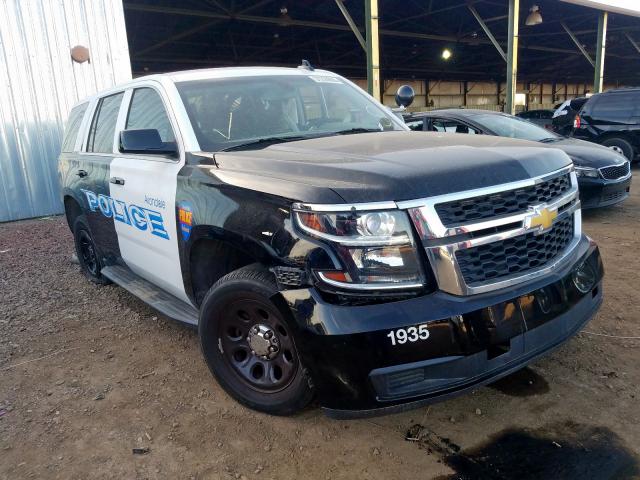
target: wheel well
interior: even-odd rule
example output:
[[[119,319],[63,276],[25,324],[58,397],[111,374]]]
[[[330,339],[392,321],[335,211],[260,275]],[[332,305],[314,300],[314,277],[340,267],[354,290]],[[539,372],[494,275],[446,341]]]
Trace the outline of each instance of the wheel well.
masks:
[[[73,230],[73,226],[78,216],[82,215],[82,209],[78,203],[73,197],[69,196],[65,196],[64,201],[65,212],[68,225],[71,230]]]
[[[203,298],[214,283],[223,276],[233,271],[257,261],[254,257],[245,251],[221,241],[209,239],[203,239],[197,241],[191,249],[190,256],[190,273],[192,290],[196,302],[199,306]]]

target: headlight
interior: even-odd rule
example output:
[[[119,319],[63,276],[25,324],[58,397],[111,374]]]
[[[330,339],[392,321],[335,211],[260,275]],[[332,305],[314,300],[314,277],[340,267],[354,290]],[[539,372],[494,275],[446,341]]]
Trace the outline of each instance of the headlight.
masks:
[[[576,165],[575,170],[576,176],[578,177],[599,178],[599,173],[597,169],[588,167],[577,167]]]
[[[339,212],[323,212],[295,210],[296,223],[302,231],[329,244],[341,262],[339,269],[315,271],[319,279],[328,284],[340,288],[366,290],[417,288],[423,286],[424,280],[407,213],[399,210],[387,211],[358,211],[354,210]]]

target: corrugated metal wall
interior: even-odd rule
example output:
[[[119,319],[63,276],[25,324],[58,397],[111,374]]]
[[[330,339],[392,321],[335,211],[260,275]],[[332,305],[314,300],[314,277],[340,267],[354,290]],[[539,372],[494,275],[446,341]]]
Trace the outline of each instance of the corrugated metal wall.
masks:
[[[0,0],[0,222],[52,214],[62,212],[56,168],[64,127],[69,111],[77,101],[88,95],[130,79],[131,72],[122,1],[118,0]],[[83,45],[89,49],[91,60],[81,64],[71,61],[70,50],[74,45]]]

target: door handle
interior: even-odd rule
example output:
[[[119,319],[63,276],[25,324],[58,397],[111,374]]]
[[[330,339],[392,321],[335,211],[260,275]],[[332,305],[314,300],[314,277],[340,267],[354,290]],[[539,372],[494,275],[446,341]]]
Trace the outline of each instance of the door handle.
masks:
[[[117,177],[111,177],[110,179],[110,183],[117,185],[123,185],[125,184],[125,180],[123,178]]]
[[[85,170],[81,169],[77,171],[77,175],[81,178],[87,177],[88,176],[88,172]]]

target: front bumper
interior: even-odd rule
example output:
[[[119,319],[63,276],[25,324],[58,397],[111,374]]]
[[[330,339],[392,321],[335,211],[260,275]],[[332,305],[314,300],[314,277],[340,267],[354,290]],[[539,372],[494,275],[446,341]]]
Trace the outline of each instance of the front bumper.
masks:
[[[579,192],[582,208],[586,209],[610,206],[621,202],[626,199],[629,195],[632,178],[633,177],[629,176],[622,179],[614,180],[594,179],[582,177],[578,178],[579,188]]]
[[[319,402],[329,416],[349,418],[384,414],[416,407],[448,398],[493,381],[520,368],[564,342],[580,329],[596,312],[602,301],[602,264],[597,247],[584,236],[567,262],[548,276],[535,282],[485,294],[459,297],[439,292],[407,300],[363,306],[342,306],[326,303],[315,289],[283,291],[282,295],[298,328],[298,350],[305,365],[312,373]],[[427,324],[429,339],[392,345],[389,336],[391,330]],[[594,287],[584,295],[572,283],[572,272],[583,262],[589,262],[597,273]]]

